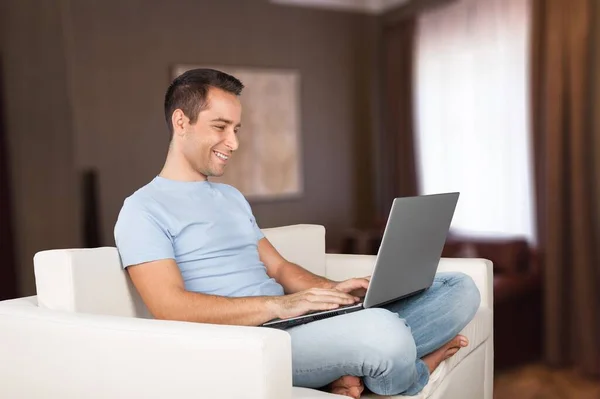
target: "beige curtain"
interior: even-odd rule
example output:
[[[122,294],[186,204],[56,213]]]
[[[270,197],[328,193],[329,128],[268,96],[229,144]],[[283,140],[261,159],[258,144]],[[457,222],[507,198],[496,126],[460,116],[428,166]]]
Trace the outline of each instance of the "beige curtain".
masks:
[[[595,17],[600,10],[594,9],[595,0],[533,0],[532,71],[533,143],[535,161],[539,242],[544,261],[545,283],[545,354],[549,363],[558,366],[573,365],[588,374],[600,375],[600,239],[598,227],[600,200],[596,189],[599,185],[598,150],[598,126],[594,122],[594,115],[600,114],[600,92],[593,89],[599,73],[599,65],[594,65],[594,54],[600,44],[593,35],[598,36],[592,28],[600,19]]]
[[[535,239],[533,180],[529,134],[528,85],[529,32],[531,23],[529,0],[455,0],[452,4],[426,13],[419,17],[416,32],[417,37],[415,94],[418,180],[422,193],[426,194],[460,190],[461,195],[452,222],[452,229],[463,234],[480,235],[497,234]]]

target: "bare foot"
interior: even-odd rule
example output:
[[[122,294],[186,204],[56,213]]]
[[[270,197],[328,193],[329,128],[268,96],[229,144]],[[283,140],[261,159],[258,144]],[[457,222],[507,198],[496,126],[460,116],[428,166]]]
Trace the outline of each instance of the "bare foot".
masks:
[[[433,352],[427,355],[422,359],[429,369],[431,374],[441,363],[443,361],[457,353],[460,348],[468,345],[468,339],[462,335],[458,335],[453,339],[449,342],[440,348]]]
[[[355,376],[344,376],[331,383],[331,393],[339,395],[349,396],[355,399],[360,399],[360,396],[364,390],[364,386],[361,379]]]

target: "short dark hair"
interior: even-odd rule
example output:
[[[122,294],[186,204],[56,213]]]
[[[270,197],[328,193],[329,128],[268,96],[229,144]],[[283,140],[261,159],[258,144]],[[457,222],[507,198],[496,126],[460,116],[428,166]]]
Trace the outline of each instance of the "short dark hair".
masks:
[[[238,79],[221,71],[210,69],[201,68],[189,70],[177,77],[169,86],[165,95],[164,108],[167,125],[171,134],[173,133],[173,128],[171,120],[173,112],[177,109],[181,109],[185,115],[189,118],[191,123],[195,123],[199,114],[207,105],[207,96],[210,87],[218,88],[228,92],[239,96],[245,86]]]

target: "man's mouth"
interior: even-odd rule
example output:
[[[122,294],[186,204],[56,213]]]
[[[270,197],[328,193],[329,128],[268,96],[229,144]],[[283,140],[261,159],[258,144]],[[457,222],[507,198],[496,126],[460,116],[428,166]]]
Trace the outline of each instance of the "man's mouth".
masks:
[[[229,156],[223,153],[219,152],[215,150],[213,150],[213,153],[220,159],[224,161],[227,161],[229,158]]]

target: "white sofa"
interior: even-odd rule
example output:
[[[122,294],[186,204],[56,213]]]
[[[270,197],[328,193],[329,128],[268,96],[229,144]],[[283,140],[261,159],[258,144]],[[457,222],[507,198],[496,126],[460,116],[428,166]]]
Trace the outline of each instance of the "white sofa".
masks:
[[[288,399],[345,398],[316,390],[292,387],[290,339],[286,332],[267,328],[227,326],[156,320],[151,318],[122,268],[116,248],[49,250],[37,253],[34,259],[37,295],[0,302],[0,398],[20,398],[112,398]],[[481,306],[475,318],[464,330],[472,343],[441,365],[431,377],[429,384],[417,398],[472,399],[491,399],[493,382],[492,269],[490,261],[478,259],[441,259],[439,271],[459,270],[472,276],[482,294]],[[325,228],[314,225],[296,225],[264,230],[265,234],[284,256],[314,272],[337,280],[370,274],[374,263],[374,256],[325,254]]]

